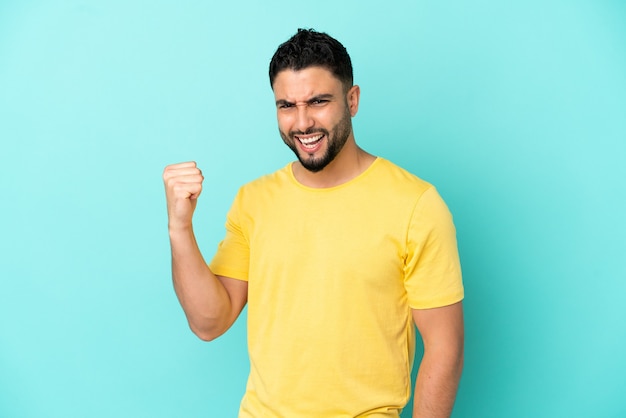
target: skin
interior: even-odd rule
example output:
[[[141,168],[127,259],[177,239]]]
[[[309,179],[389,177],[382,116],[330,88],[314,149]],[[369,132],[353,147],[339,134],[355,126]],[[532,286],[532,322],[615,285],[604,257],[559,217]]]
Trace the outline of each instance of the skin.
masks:
[[[279,131],[284,142],[296,153],[298,160],[292,166],[294,176],[303,185],[316,188],[333,187],[351,180],[367,169],[376,158],[357,146],[350,121],[358,111],[360,89],[357,85],[347,88],[325,68],[311,67],[299,71],[285,70],[276,75],[273,87],[276,102]],[[210,341],[223,334],[234,322],[247,302],[248,282],[215,275],[210,271],[197,245],[193,230],[192,219],[204,178],[194,161],[167,166],[163,172],[168,212],[168,226],[172,255],[172,275],[175,290],[191,329],[201,339]],[[419,368],[414,397],[413,418],[429,418],[450,417],[463,365],[463,344],[464,336],[462,303],[432,309],[412,310],[412,316],[424,342],[424,355]],[[317,146],[307,149],[298,139],[308,140],[323,134]],[[305,165],[327,159],[323,168],[307,169]],[[337,144],[330,160],[326,157],[333,148],[332,144]]]
[[[415,386],[413,418],[430,418],[449,417],[452,411],[463,367],[464,353],[464,328],[462,302],[451,305],[432,309],[412,310],[413,319],[422,337],[424,345],[424,354],[419,368]]]
[[[172,276],[175,290],[191,329],[201,340],[210,341],[221,335],[233,324],[247,301],[247,282],[214,275],[208,267],[198,247],[193,230],[192,217],[202,189],[203,175],[194,161],[167,166],[164,171],[163,178],[165,186],[168,216],[168,228],[170,240],[172,260]]]
[[[346,90],[342,83],[327,70],[320,67],[310,67],[299,71],[285,70],[276,75],[273,87],[276,102],[278,126],[284,142],[298,154],[301,159],[320,159],[328,150],[330,142],[338,140],[332,133],[337,126],[348,117],[348,130],[344,145],[334,159],[319,172],[308,171],[299,160],[292,166],[294,175],[299,182],[307,186],[317,188],[332,187],[346,182],[359,175],[374,161],[375,157],[367,153],[357,146],[349,119],[357,114],[360,96],[360,86],[352,86]],[[301,148],[297,137],[310,138],[316,134],[300,135],[296,133],[316,132],[321,129],[330,133],[330,137],[324,135],[318,150],[311,154]]]

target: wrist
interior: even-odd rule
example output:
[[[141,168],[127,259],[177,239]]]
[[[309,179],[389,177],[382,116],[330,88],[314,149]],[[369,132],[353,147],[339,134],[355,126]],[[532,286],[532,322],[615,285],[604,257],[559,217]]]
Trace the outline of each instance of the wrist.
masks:
[[[168,222],[168,232],[171,238],[175,237],[184,236],[188,235],[193,234],[193,227],[191,223],[182,223]]]

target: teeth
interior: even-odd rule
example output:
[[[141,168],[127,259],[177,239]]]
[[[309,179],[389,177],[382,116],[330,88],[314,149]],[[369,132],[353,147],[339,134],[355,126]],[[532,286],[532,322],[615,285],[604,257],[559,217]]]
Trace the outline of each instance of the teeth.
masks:
[[[320,134],[313,137],[307,138],[303,138],[297,137],[298,140],[305,145],[307,145],[315,142],[322,138],[323,134]]]

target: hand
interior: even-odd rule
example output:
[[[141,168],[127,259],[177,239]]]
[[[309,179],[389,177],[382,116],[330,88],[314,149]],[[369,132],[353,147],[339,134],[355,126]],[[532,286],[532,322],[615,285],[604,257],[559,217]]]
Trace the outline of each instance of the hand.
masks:
[[[191,227],[193,213],[197,204],[197,200],[202,190],[202,183],[204,179],[201,171],[197,166],[195,162],[186,162],[167,166],[164,170],[163,178],[165,186],[168,216],[169,225],[170,229],[186,228]]]

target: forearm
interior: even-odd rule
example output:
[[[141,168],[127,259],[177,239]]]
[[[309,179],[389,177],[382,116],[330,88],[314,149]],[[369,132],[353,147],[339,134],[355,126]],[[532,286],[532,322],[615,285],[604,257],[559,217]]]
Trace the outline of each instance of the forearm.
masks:
[[[203,340],[211,340],[222,334],[233,323],[232,312],[232,306],[228,292],[217,277],[209,269],[198,247],[192,228],[170,228],[169,232],[172,257],[172,275],[175,292],[184,311],[192,331]]]
[[[414,400],[413,418],[443,418],[451,415],[463,366],[463,350],[462,346],[455,349],[449,349],[445,351],[437,351],[433,349],[425,351],[418,373],[415,387]]]

